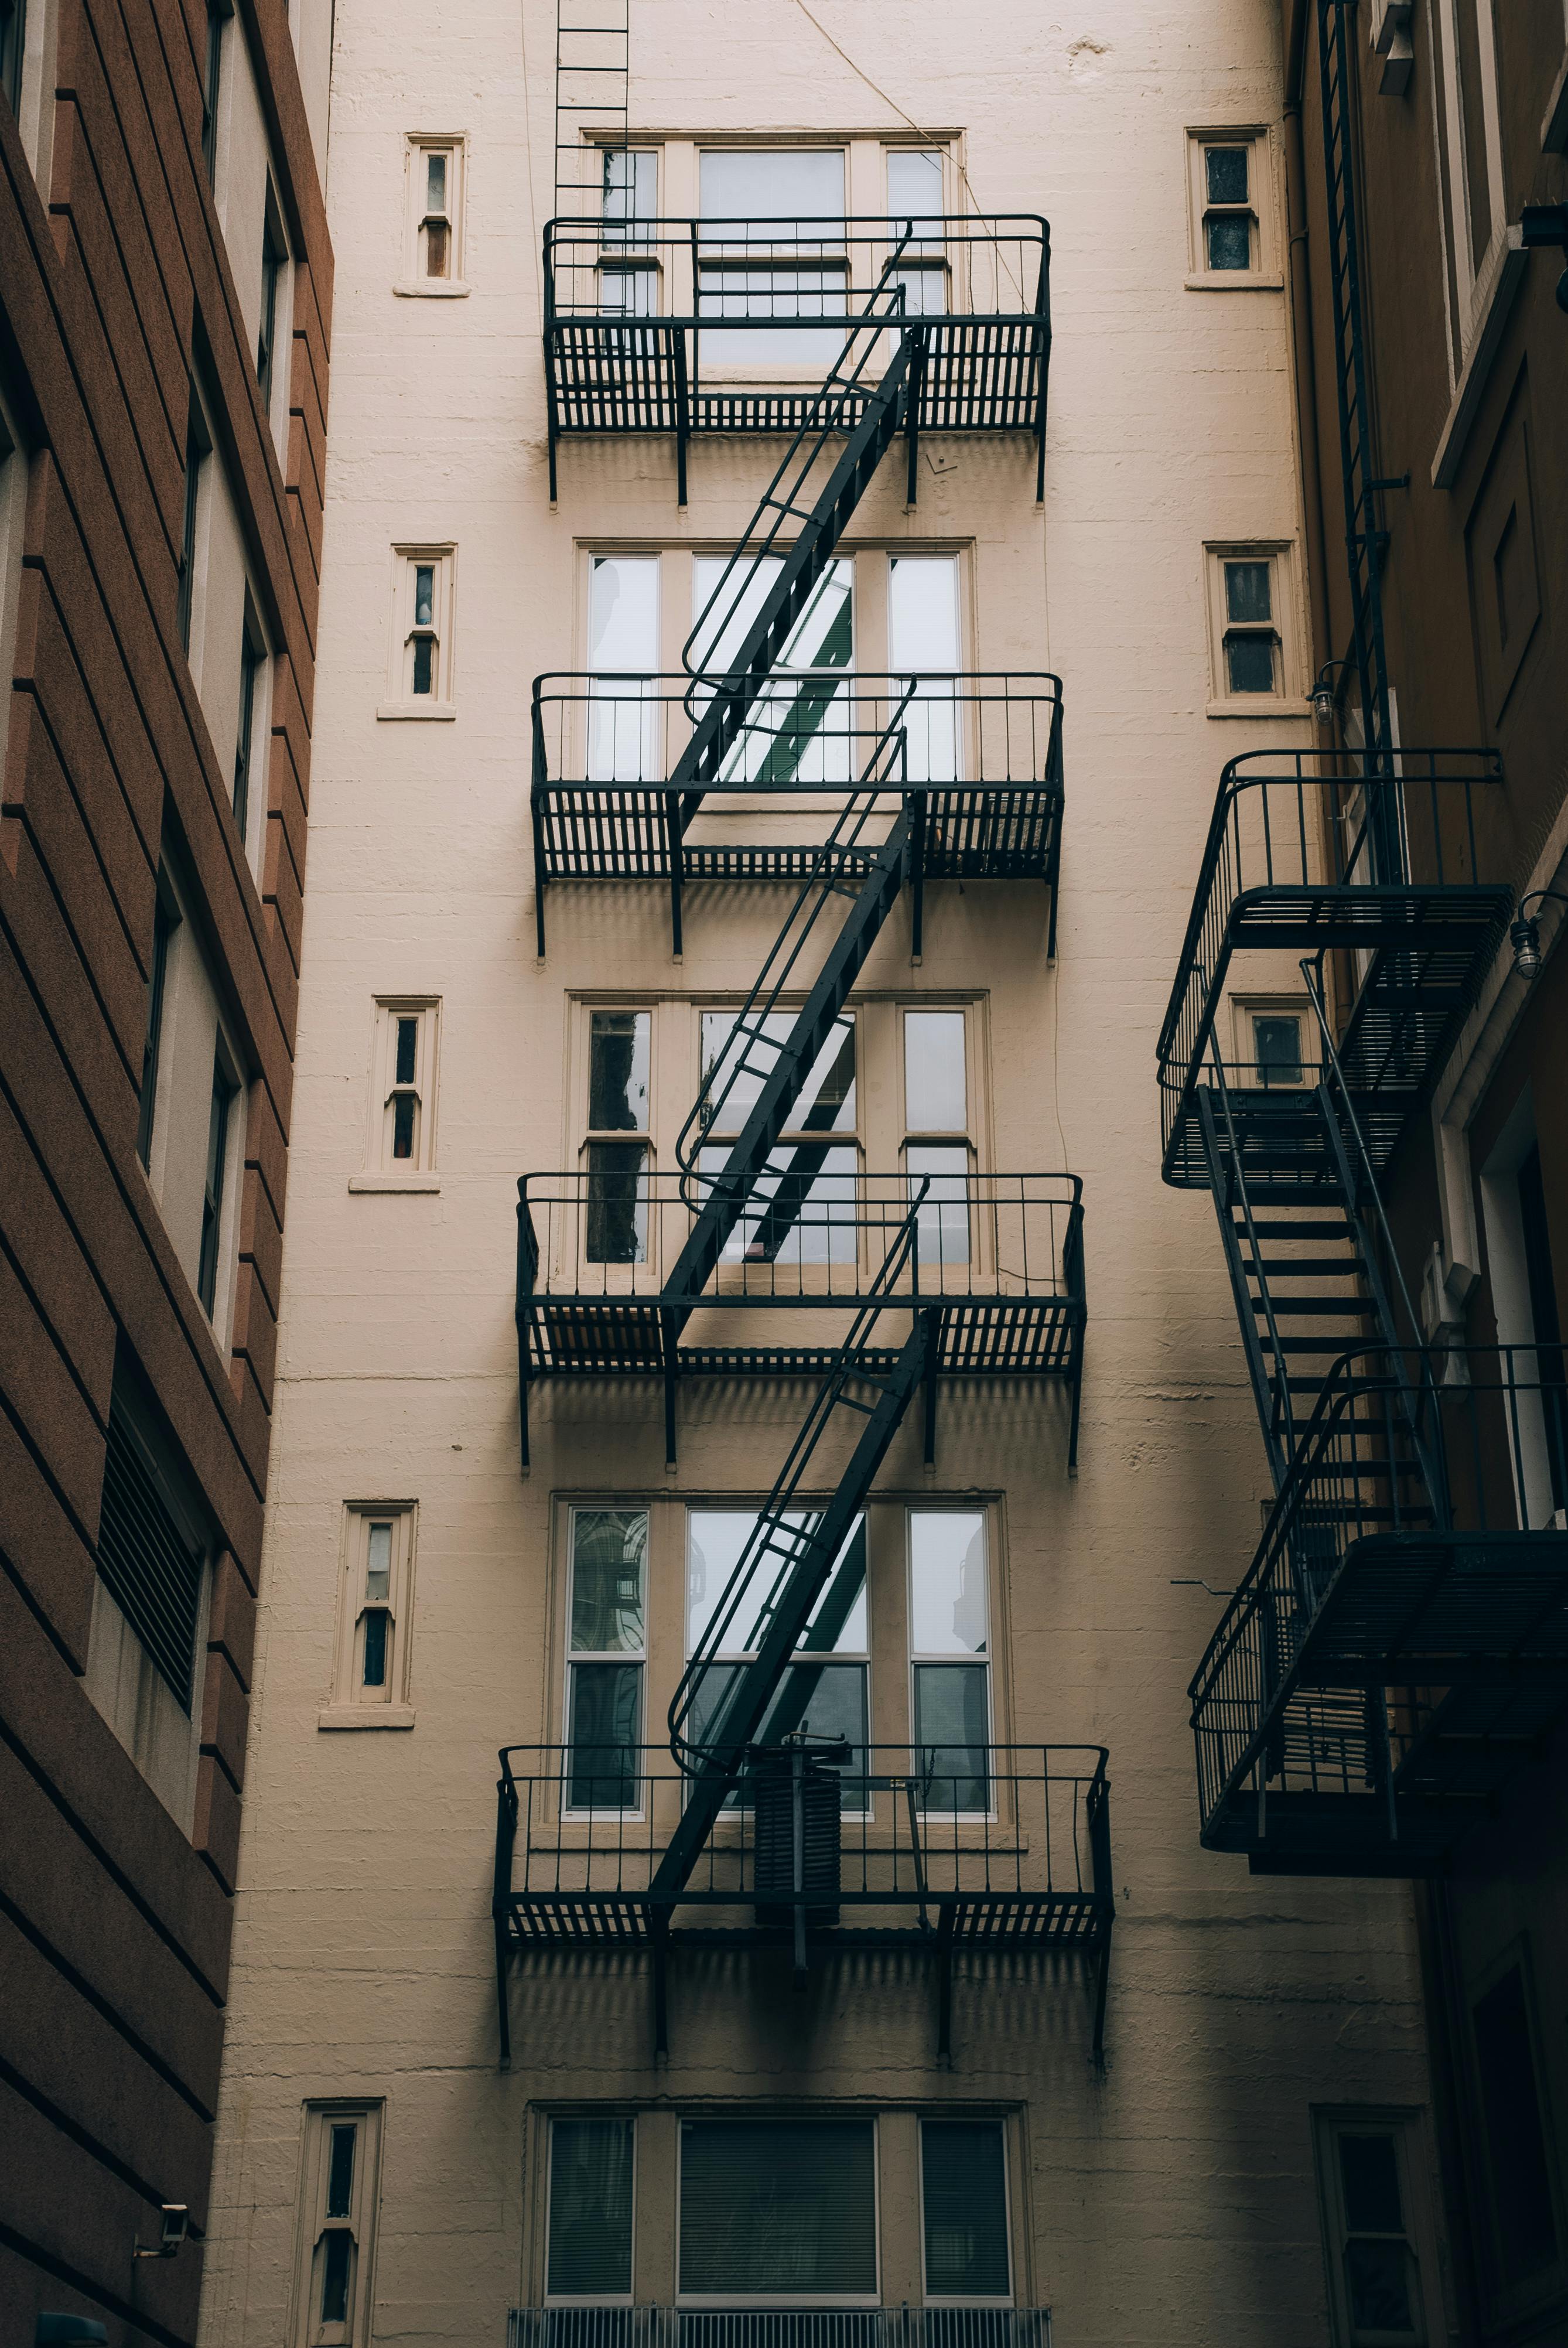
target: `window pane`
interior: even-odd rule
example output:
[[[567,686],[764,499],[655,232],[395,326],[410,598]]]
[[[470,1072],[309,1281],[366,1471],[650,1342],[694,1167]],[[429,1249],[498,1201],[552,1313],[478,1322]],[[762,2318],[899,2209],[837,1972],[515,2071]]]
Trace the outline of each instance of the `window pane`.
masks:
[[[647,221],[656,216],[657,154],[652,150],[606,149],[603,158],[603,187],[602,219],[610,232],[629,222]],[[606,242],[617,241],[612,233],[606,233]]]
[[[603,315],[635,317],[654,315],[657,311],[657,278],[651,268],[625,265],[604,265],[600,271],[600,307]]]
[[[907,1132],[968,1131],[966,1066],[966,1014],[960,1011],[910,1012],[905,1013],[904,1034]]]
[[[651,1014],[646,1012],[596,1011],[591,1014],[589,1126],[592,1131],[648,1130]]]
[[[391,1523],[372,1523],[368,1535],[368,1560],[365,1593],[367,1601],[374,1602],[386,1600],[390,1593],[390,1578],[392,1528]]]
[[[1353,2326],[1357,2332],[1415,2334],[1409,2291],[1409,2255],[1404,2242],[1379,2240],[1352,2240],[1346,2245],[1347,2282]]]
[[[1248,150],[1245,146],[1208,148],[1204,149],[1207,201],[1214,204],[1245,204],[1248,197]]]
[[[701,353],[709,365],[729,363],[796,366],[831,364],[844,347],[844,325],[795,324],[785,322],[845,318],[849,304],[847,273],[842,266],[771,268],[764,265],[703,263],[700,267],[697,290],[699,313],[703,322]],[[776,322],[758,328],[716,323],[745,319]],[[806,224],[820,236],[822,224]]]
[[[892,282],[905,290],[904,314],[906,317],[947,315],[947,271],[940,265],[921,267],[900,264],[893,273]]]
[[[379,1688],[385,1685],[389,1622],[387,1613],[379,1610],[367,1612],[364,1619],[364,1661],[362,1679],[364,1686]]]
[[[413,692],[418,695],[429,695],[433,689],[433,665],[434,645],[429,636],[415,639],[413,648]]]
[[[922,1179],[929,1181],[917,1216],[917,1254],[919,1264],[968,1266],[971,1252],[968,1182],[969,1154],[965,1145],[910,1144],[905,1152],[911,1202],[919,1191]]]
[[[773,1151],[724,1249],[723,1261],[794,1266],[854,1263],[857,1250],[856,1196],[857,1154],[854,1148],[812,1143]],[[729,1150],[722,1144],[699,1152],[698,1172],[715,1178],[727,1162]]]
[[[771,1014],[761,1023],[762,1034],[733,1043],[737,1012],[703,1013],[702,1044],[703,1080],[716,1070],[709,1098],[713,1102],[712,1130],[715,1135],[739,1132],[777,1060],[777,1047],[788,1038],[794,1025],[794,1014]],[[792,1130],[804,1133],[853,1132],[856,1120],[854,1014],[841,1014],[791,1110]],[[731,1080],[731,1070],[743,1053],[746,1064]]]
[[[687,1654],[692,1653],[703,1639],[754,1527],[757,1512],[691,1509],[687,1515]],[[813,1625],[825,1622],[830,1606],[843,1615],[842,1626],[831,1642],[835,1651],[854,1654],[867,1652],[867,1625],[865,1592],[865,1529],[861,1517],[847,1540],[837,1561],[849,1569],[841,1585],[835,1572],[812,1616]],[[719,1653],[734,1657],[754,1652],[759,1613],[770,1590],[779,1560],[775,1557],[764,1561],[740,1599]],[[803,1512],[791,1512],[784,1521],[794,1527],[807,1522]],[[803,1645],[815,1643],[810,1627]]]
[[[1402,2234],[1404,2230],[1396,2148],[1392,2136],[1345,2134],[1337,2139],[1346,2220],[1349,2232]]]
[[[874,2129],[871,2120],[835,2121],[799,2119],[787,2121],[722,2120],[684,2121],[681,2129],[679,2289],[684,2294],[751,2298],[775,2294],[874,2297],[877,2286]]]
[[[812,225],[819,235],[831,235],[833,223],[842,219],[845,208],[844,155],[842,149],[704,149],[700,158],[700,212],[703,220],[727,219],[790,221],[794,215]]]
[[[1251,265],[1251,222],[1248,214],[1210,216],[1205,221],[1207,268],[1212,271],[1247,271]]]
[[[572,1651],[603,1653],[642,1652],[644,1634],[643,1612],[648,1519],[644,1511],[578,1510],[573,1515],[571,1639]]]
[[[551,2126],[547,2291],[553,2297],[625,2297],[631,2291],[634,2123],[629,2118],[557,2120]]]
[[[659,666],[658,556],[595,556],[591,560],[589,589],[589,664],[595,671],[653,673]]]
[[[641,1663],[574,1663],[569,1670],[569,1807],[575,1808],[635,1808],[639,1799],[642,1669]]]
[[[1265,623],[1273,619],[1269,564],[1266,561],[1227,561],[1225,564],[1226,617],[1231,623]]]
[[[415,1081],[418,1024],[416,1018],[399,1018],[396,1024],[396,1044],[395,1083],[407,1086]]]
[[[589,1263],[640,1263],[646,1261],[648,1217],[647,1151],[641,1144],[592,1143],[588,1149],[589,1173],[585,1261]]]
[[[1255,1047],[1261,1084],[1301,1084],[1303,1074],[1299,1018],[1295,1016],[1256,1017],[1254,1022]]]
[[[909,1518],[911,1568],[911,1652],[917,1654],[984,1654],[988,1648],[988,1606],[985,1519],[976,1511],[912,1511]]]
[[[347,2218],[350,2214],[357,2129],[354,2125],[333,2126],[331,2130],[326,2214],[330,2218]]]
[[[915,1739],[918,1766],[926,1781],[921,1807],[933,1811],[982,1811],[989,1807],[988,1761],[989,1730],[988,1673],[985,1665],[920,1664],[915,1668]]]
[[[1474,2034],[1503,2283],[1519,2282],[1551,2264],[1557,2255],[1557,2240],[1522,1971],[1513,1966],[1474,2008]]]
[[[757,1742],[769,1745],[799,1729],[817,1737],[843,1739],[851,1748],[851,1763],[844,1791],[844,1807],[856,1811],[866,1807],[863,1780],[866,1768],[866,1749],[868,1736],[867,1668],[858,1663],[794,1664],[785,1674],[779,1695],[760,1733]]]
[[[943,208],[943,167],[939,151],[889,149],[886,158],[888,209],[896,235],[912,224],[916,239],[940,240]]]
[[[434,567],[429,565],[417,565],[415,579],[415,620],[416,626],[426,627],[433,624]]]
[[[414,1095],[404,1093],[398,1095],[394,1101],[393,1135],[393,1155],[395,1159],[406,1159],[412,1158],[415,1103]]]
[[[348,2288],[353,2246],[352,2237],[347,2230],[339,2229],[328,2234],[325,2242],[321,2319],[323,2322],[344,2323],[347,2319]]]
[[[888,619],[891,664],[897,672],[953,671],[960,664],[957,559],[953,557],[895,555],[890,561],[888,589]]]
[[[922,2176],[927,2294],[942,2297],[1006,2297],[1009,2291],[1005,2166],[1001,2124],[995,2122],[926,2122],[921,2125]]]
[[[425,232],[426,276],[433,279],[444,278],[448,274],[449,231],[446,222],[435,221],[427,225]]]
[[[1275,672],[1273,640],[1262,633],[1255,635],[1226,635],[1225,647],[1229,689],[1233,694],[1269,694],[1274,690]]]

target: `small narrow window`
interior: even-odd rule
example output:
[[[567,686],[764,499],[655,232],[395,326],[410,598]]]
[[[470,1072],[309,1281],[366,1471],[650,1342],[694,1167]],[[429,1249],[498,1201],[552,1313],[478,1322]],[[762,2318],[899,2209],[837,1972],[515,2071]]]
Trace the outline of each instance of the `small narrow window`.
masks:
[[[459,138],[415,138],[408,141],[407,166],[408,195],[403,293],[463,293],[463,202],[466,143]]]
[[[394,715],[448,714],[454,695],[451,632],[455,556],[452,548],[406,549],[396,550],[393,671],[390,682]]]
[[[1301,693],[1291,618],[1291,573],[1286,550],[1277,547],[1230,546],[1207,549],[1214,692],[1210,715],[1242,716],[1257,710],[1264,703],[1293,699]]]
[[[188,419],[178,597],[178,624],[182,646],[189,656],[192,644],[194,578],[198,515],[201,479],[210,443],[193,389]]]
[[[904,1015],[905,1104],[905,1162],[911,1200],[927,1185],[917,1218],[917,1246],[920,1263],[967,1267],[971,1252],[968,1178],[972,1169],[966,1059],[966,1018],[962,1011],[907,1011]]]
[[[166,880],[160,870],[157,901],[155,905],[151,965],[149,983],[148,1009],[139,1096],[137,1153],[145,1171],[149,1169],[157,1092],[169,944],[179,920]]]
[[[257,355],[257,375],[263,409],[271,415],[274,374],[280,286],[287,262],[287,250],[277,218],[276,199],[269,187],[263,230],[261,304]]]
[[[405,1706],[407,1699],[414,1524],[414,1509],[406,1503],[384,1506],[356,1503],[350,1507],[345,1519],[343,1580],[337,1643],[333,1704],[355,1713],[364,1708]]]
[[[26,42],[26,0],[0,0],[0,88],[15,116],[19,116]]]
[[[230,9],[223,0],[207,0],[206,45],[202,87],[201,148],[209,181],[215,184],[219,104],[220,96],[224,24]]]
[[[251,613],[248,609],[242,629],[241,663],[240,698],[233,782],[233,812],[241,840],[248,842],[251,808],[251,779],[260,683],[266,657]]]
[[[1557,2266],[1560,2255],[1555,2200],[1541,2092],[1539,2062],[1522,1964],[1511,1964],[1473,2007],[1472,2026],[1491,2205],[1495,2277],[1499,2295],[1510,2294]]]
[[[989,1808],[989,1573],[985,1517],[979,1512],[916,1509],[909,1512],[910,1630],[914,1739],[920,1773],[927,1778],[926,1807],[937,1812],[983,1813]]]
[[[380,2106],[306,2106],[299,2321],[294,2348],[367,2348],[370,2333],[381,2113]]]
[[[1317,2117],[1317,2150],[1327,2230],[1330,2290],[1338,2348],[1422,2348],[1429,2337],[1414,2208],[1414,2134],[1411,2122],[1371,2113],[1349,2112]]]
[[[212,1075],[206,1172],[204,1187],[198,1282],[198,1296],[210,1319],[215,1317],[221,1242],[226,1172],[231,1106],[238,1087],[227,1070],[221,1045],[215,1057]]]
[[[437,1006],[432,1002],[383,1001],[377,1004],[372,1167],[390,1175],[411,1175],[431,1170],[435,1164],[434,1110]]]
[[[1298,1087],[1305,1081],[1300,1014],[1271,1012],[1252,1014],[1255,1057],[1258,1084],[1265,1088]]]
[[[929,2302],[1007,2302],[1011,2294],[1004,2130],[1000,2121],[927,2121],[920,2125],[926,2299]]]
[[[601,157],[601,219],[603,242],[607,245],[646,242],[645,226],[657,216],[658,157],[656,151],[606,147]]]
[[[629,2304],[631,2299],[635,2125],[630,2117],[554,2119],[550,2127],[546,2293],[548,2301]]]
[[[634,1809],[640,1806],[646,1637],[646,1573],[649,1518],[646,1510],[579,1509],[572,1511],[566,1715],[568,1752],[566,1797],[569,1808],[586,1811]]]
[[[1275,283],[1269,200],[1268,143],[1266,132],[1251,128],[1227,131],[1189,132],[1189,196],[1191,210],[1190,284],[1219,288]]]

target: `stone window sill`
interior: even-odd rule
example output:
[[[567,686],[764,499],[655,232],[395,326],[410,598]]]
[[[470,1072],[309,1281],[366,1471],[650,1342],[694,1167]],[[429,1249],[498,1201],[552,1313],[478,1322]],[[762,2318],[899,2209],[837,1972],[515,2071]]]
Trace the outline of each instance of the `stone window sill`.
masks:
[[[1204,716],[1211,719],[1251,719],[1266,723],[1280,719],[1299,720],[1312,716],[1310,702],[1260,695],[1255,699],[1230,698],[1211,700],[1206,705]]]
[[[1235,271],[1198,273],[1187,275],[1184,282],[1186,289],[1233,292],[1257,290],[1278,292],[1284,289],[1284,280],[1281,274]]]
[[[456,719],[456,705],[449,703],[415,703],[381,704],[375,713],[377,719],[383,721],[403,721],[449,722]]]
[[[323,1710],[318,1715],[318,1729],[323,1731],[380,1729],[408,1730],[415,1725],[415,1715],[413,1707],[406,1705],[380,1704],[363,1706],[337,1706]]]
[[[415,281],[395,283],[392,288],[395,295],[402,298],[433,298],[443,299],[466,298],[471,290],[468,283],[462,281]]]
[[[365,1194],[405,1192],[417,1194],[439,1193],[441,1187],[440,1176],[433,1170],[405,1174],[377,1171],[353,1175],[347,1179],[350,1193]]]

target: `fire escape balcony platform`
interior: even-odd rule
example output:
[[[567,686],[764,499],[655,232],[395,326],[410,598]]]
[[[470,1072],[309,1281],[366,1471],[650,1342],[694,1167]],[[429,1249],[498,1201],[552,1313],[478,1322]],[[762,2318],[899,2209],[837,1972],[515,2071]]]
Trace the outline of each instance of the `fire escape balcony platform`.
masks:
[[[680,437],[790,435],[809,418],[823,374],[849,341],[887,332],[888,286],[880,283],[898,241],[910,232],[890,283],[904,286],[903,322],[918,330],[919,355],[908,393],[912,421],[920,433],[1026,432],[1043,440],[1050,345],[1049,231],[1039,215],[928,218],[552,220],[544,234],[546,386],[549,437],[657,433]],[[869,328],[865,313],[875,300],[883,316]],[[859,416],[853,401],[843,421],[851,430]]]
[[[1191,1688],[1204,1843],[1247,1854],[1255,1871],[1409,1874],[1440,1868],[1568,1711],[1568,1530],[1563,1529],[1562,1494],[1568,1489],[1568,1392],[1560,1358],[1517,1350],[1472,1348],[1429,1354],[1378,1349],[1348,1355],[1331,1371],[1286,1478],[1253,1565],[1225,1611]]]
[[[1481,794],[1501,784],[1501,764],[1492,751],[1400,751],[1397,776],[1368,778],[1347,754],[1255,753],[1225,767],[1159,1047],[1165,1180],[1180,1187],[1208,1187],[1197,1096],[1221,1061],[1248,1166],[1273,1193],[1308,1196],[1317,1168],[1291,1162],[1289,1091],[1265,1086],[1257,1065],[1236,1057],[1225,1011],[1237,954],[1332,955],[1342,1006],[1336,1049],[1375,1166],[1387,1164],[1410,1116],[1435,1083],[1501,942],[1512,904],[1512,888],[1479,870],[1475,818]]]
[[[911,1177],[835,1171],[838,1150],[825,1140],[785,1148],[758,1184],[717,1272],[701,1292],[682,1295],[664,1286],[713,1178],[603,1170],[525,1177],[519,1184],[519,1247],[517,1310],[522,1376],[738,1377],[826,1375],[843,1341],[843,1322],[866,1305],[892,1227],[910,1210]],[[866,1349],[865,1368],[887,1372],[917,1313],[930,1316],[934,1373],[945,1378],[1019,1377],[1077,1382],[1086,1319],[1080,1181],[1070,1174],[935,1176],[906,1272],[881,1294],[886,1343]],[[637,1260],[605,1260],[637,1247]]]

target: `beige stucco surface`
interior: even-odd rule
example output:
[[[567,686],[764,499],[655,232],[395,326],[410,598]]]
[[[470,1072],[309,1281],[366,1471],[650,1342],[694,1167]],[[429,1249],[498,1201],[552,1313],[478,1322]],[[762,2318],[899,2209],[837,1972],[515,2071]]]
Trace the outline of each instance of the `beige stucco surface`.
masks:
[[[918,969],[901,907],[866,972],[866,994],[984,1004],[991,1162],[1083,1177],[1089,1316],[1080,1476],[1068,1481],[1060,1395],[969,1388],[945,1404],[932,1475],[912,1415],[882,1472],[879,1498],[981,1496],[994,1505],[998,1689],[1018,1737],[1108,1746],[1117,1914],[1103,2076],[1091,2065],[1087,1994],[1043,1964],[959,1964],[951,2065],[938,2065],[929,1975],[899,1959],[832,1962],[794,1994],[781,1957],[685,1959],[672,1972],[669,2065],[653,2065],[646,1982],[632,1961],[575,1961],[514,1978],[514,2064],[497,2071],[490,1898],[497,1746],[553,1733],[560,1684],[559,1496],[618,1501],[765,1494],[807,1403],[807,1388],[703,1386],[682,1395],[680,1469],[666,1472],[660,1395],[584,1381],[536,1399],[532,1474],[519,1478],[512,1289],[517,1176],[573,1161],[579,1109],[566,1091],[573,1000],[719,994],[748,986],[784,908],[766,897],[692,897],[680,965],[657,891],[554,891],[548,960],[535,961],[528,813],[529,677],[585,662],[586,549],[733,544],[765,476],[755,445],[698,447],[682,515],[667,444],[579,442],[562,451],[559,505],[548,504],[538,251],[551,197],[553,9],[539,0],[337,1],[329,191],[338,283],[306,923],[270,1516],[203,2339],[212,2348],[290,2343],[302,2103],[313,2097],[385,2097],[374,2338],[501,2343],[506,2308],[539,2297],[540,2108],[610,2099],[665,2114],[713,2102],[1013,2111],[1018,2297],[1053,2307],[1061,2348],[1152,2343],[1307,2348],[1328,2337],[1309,2112],[1314,2105],[1421,2106],[1426,2095],[1409,1904],[1401,1887],[1258,1879],[1199,1848],[1184,1690],[1218,1609],[1194,1580],[1228,1589],[1250,1556],[1267,1478],[1208,1199],[1161,1187],[1153,1050],[1222,762],[1305,725],[1211,720],[1204,542],[1299,539],[1284,294],[1187,291],[1186,128],[1278,123],[1275,11],[1259,0],[1102,0],[1075,15],[1019,0],[821,0],[814,13],[915,123],[959,133],[975,203],[1050,216],[1054,335],[1044,516],[1024,442],[930,443],[917,510],[905,511],[900,453],[855,518],[850,546],[960,549],[975,664],[1056,670],[1065,681],[1067,793],[1058,962],[1048,968],[1039,887],[933,888]],[[633,0],[631,119],[659,129],[898,132],[905,126],[790,1]],[[345,1500],[418,1503],[409,1731],[325,1734]],[[441,998],[436,1193],[350,1193],[364,1163],[375,996]],[[393,544],[456,544],[456,722],[383,725]],[[401,300],[405,137],[460,129],[468,136],[466,300]],[[917,2297],[910,2137],[884,2129],[884,2298]],[[668,2240],[649,2201],[639,2238],[639,2298],[671,2295]]]

